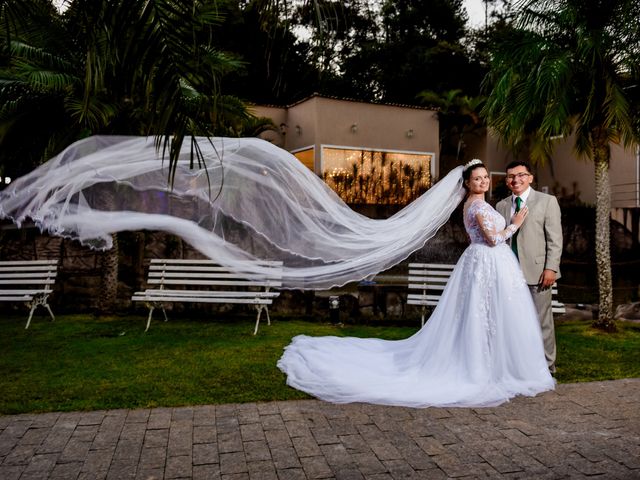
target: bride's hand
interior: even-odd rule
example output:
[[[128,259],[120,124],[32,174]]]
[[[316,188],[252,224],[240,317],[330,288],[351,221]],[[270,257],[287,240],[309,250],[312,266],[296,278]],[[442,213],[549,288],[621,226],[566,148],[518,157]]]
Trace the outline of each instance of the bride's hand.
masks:
[[[528,207],[524,206],[521,210],[512,217],[512,224],[515,224],[519,229],[528,214]]]

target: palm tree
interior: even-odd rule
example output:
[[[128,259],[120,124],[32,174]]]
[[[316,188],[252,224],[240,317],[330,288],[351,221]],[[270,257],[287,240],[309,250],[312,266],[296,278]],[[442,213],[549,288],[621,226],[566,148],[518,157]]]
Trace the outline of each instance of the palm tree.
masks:
[[[575,134],[575,151],[594,161],[596,196],[596,257],[599,291],[599,314],[594,326],[610,331],[616,330],[613,312],[610,248],[610,185],[609,180],[610,142],[619,142],[627,147],[640,138],[632,117],[628,87],[638,82],[640,65],[640,29],[638,23],[640,4],[637,0],[521,0],[516,5],[515,29],[494,46],[489,73],[484,81],[490,92],[482,113],[490,126],[509,144],[515,147],[528,141],[532,160],[542,162],[551,155],[553,138]]]
[[[70,0],[63,15],[56,11],[47,0],[0,1],[0,165],[12,176],[20,175],[54,155],[75,140],[94,134],[156,135],[158,147],[166,148],[173,168],[185,136],[193,135],[212,135],[218,132],[242,131],[242,120],[250,119],[245,106],[236,99],[221,95],[220,78],[240,66],[240,62],[214,48],[213,36],[219,17],[215,1],[133,0],[104,1]],[[113,247],[106,252],[102,264],[104,308],[112,304],[117,286],[117,237]]]
[[[241,62],[215,49],[212,36],[218,17],[215,2],[194,0],[186,2],[159,0],[144,2],[137,0],[104,1],[72,0],[63,15],[46,6],[49,2],[41,0],[23,0],[31,8],[20,11],[4,8],[5,21],[0,26],[2,49],[7,56],[0,74],[0,122],[7,139],[29,138],[35,150],[47,158],[77,138],[98,133],[169,135],[172,141],[170,160],[175,158],[185,136],[193,134],[213,134],[216,127],[214,113],[221,99],[220,81],[223,76],[239,67]],[[2,161],[9,160],[13,152],[4,148]],[[48,148],[42,149],[43,141],[33,142],[33,136],[46,139]],[[45,129],[33,129],[35,121]]]
[[[464,138],[466,134],[473,134],[485,125],[479,113],[485,98],[481,96],[472,97],[465,95],[461,89],[452,89],[441,94],[427,90],[418,94],[418,99],[424,104],[438,108],[438,114],[440,130],[439,145],[440,150],[439,154],[441,171],[448,171],[460,164],[461,153],[464,157]],[[444,164],[444,157],[448,157],[454,161],[450,165]],[[452,149],[455,144],[455,157]]]

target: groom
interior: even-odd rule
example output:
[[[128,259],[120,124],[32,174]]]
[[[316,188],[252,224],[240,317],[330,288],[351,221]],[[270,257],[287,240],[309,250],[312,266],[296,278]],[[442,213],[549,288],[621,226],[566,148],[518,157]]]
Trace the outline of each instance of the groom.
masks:
[[[556,197],[535,190],[530,186],[534,178],[529,164],[524,161],[514,161],[506,166],[506,182],[513,195],[500,201],[496,206],[497,211],[505,218],[508,226],[514,213],[526,205],[529,209],[527,218],[517,233],[512,237],[511,246],[518,259],[532,295],[538,314],[542,331],[546,359],[551,373],[555,373],[556,348],[554,324],[551,304],[552,300],[551,287],[560,276],[559,266],[563,243],[560,209]]]

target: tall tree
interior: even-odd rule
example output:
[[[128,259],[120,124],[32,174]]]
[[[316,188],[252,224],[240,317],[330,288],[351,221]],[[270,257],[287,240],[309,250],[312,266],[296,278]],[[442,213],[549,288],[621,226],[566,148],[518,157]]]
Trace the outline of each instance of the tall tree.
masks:
[[[223,18],[221,25],[216,29],[216,45],[225,51],[234,53],[242,63],[242,67],[224,78],[223,85],[225,92],[256,103],[271,104],[288,104],[317,91],[318,73],[311,59],[311,48],[308,42],[298,38],[294,33],[296,22],[293,6],[286,3],[273,2],[269,0],[217,0],[218,5]]]
[[[289,52],[287,61],[294,69],[288,77],[287,89],[299,98],[313,92],[367,100],[417,104],[416,94],[426,89],[440,92],[458,88],[470,95],[477,95],[484,72],[476,61],[472,61],[470,49],[465,45],[466,17],[462,0],[436,0],[428,2],[420,0],[302,0],[298,2],[283,0],[251,0],[240,4],[244,12],[260,12],[258,18],[266,27],[261,35],[256,36],[251,26],[240,42],[251,39],[248,45],[249,54],[242,54],[246,60],[260,54],[266,59],[274,57],[270,54],[288,43],[287,35],[279,35],[283,42],[279,42],[277,32],[295,31],[299,39],[280,53]],[[259,72],[254,77],[260,80],[253,90],[264,90],[264,75]],[[304,69],[296,59],[306,55],[308,64]],[[260,64],[259,59],[255,58],[250,64]]]
[[[439,146],[440,172],[447,172],[459,164],[465,153],[465,136],[475,133],[485,125],[479,113],[485,98],[481,96],[472,97],[465,95],[460,89],[454,89],[441,94],[431,91],[421,92],[417,97],[425,104],[438,108],[439,128],[440,133],[439,140]]]
[[[318,89],[324,93],[352,98],[369,99],[375,98],[380,90],[375,82],[377,67],[375,57],[380,38],[381,29],[378,19],[379,10],[373,0],[348,0],[339,2],[334,0],[326,0],[321,2],[307,2],[296,10],[296,23],[310,34],[309,41],[311,58],[318,71]]]
[[[508,143],[514,146],[530,141],[530,155],[534,161],[544,161],[552,154],[552,138],[574,134],[576,151],[594,161],[596,196],[596,243],[595,247],[599,290],[599,315],[594,325],[609,331],[617,329],[614,321],[610,250],[610,187],[609,178],[610,142],[619,142],[628,147],[640,137],[631,114],[629,89],[640,80],[640,3],[636,0],[522,0],[516,4],[516,28],[494,47],[490,73],[486,79],[489,96],[483,112],[490,126]]]
[[[379,81],[385,101],[408,103],[416,103],[416,95],[423,90],[442,92],[454,89],[460,89],[471,95],[476,95],[480,78],[469,63],[467,51],[462,43],[465,32],[466,16],[461,0],[442,0],[427,2],[416,0],[384,1],[381,12],[383,31],[383,40],[379,47],[377,62],[381,74]]]

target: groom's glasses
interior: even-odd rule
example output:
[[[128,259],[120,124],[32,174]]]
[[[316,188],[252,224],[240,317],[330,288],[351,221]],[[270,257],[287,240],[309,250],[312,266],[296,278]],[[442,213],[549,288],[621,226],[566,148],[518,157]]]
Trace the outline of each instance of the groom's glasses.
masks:
[[[521,173],[515,174],[511,174],[506,176],[507,181],[512,181],[516,179],[522,179],[531,175],[530,173],[523,172]]]

